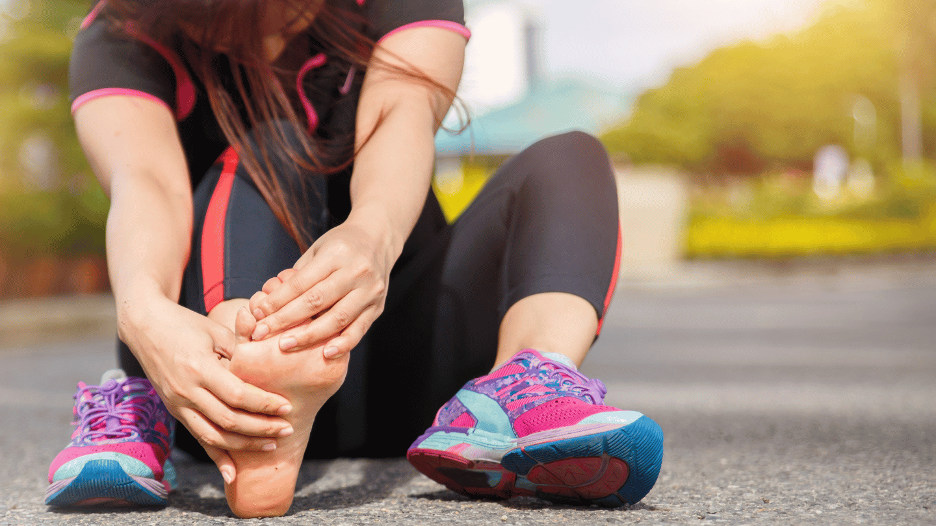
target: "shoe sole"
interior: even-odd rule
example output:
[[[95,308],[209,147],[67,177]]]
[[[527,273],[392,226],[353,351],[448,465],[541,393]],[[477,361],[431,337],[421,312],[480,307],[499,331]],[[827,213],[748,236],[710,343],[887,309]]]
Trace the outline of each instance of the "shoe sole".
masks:
[[[45,503],[50,506],[62,507],[99,506],[163,506],[167,504],[168,490],[164,483],[150,478],[128,475],[116,460],[91,460],[86,463],[77,476],[54,482],[47,488]]]
[[[537,496],[556,503],[595,504],[607,507],[617,507],[637,503],[651,490],[658,477],[663,455],[663,433],[658,424],[645,415],[632,423],[612,431],[554,441],[521,446],[505,454],[501,464],[507,470],[525,478],[537,486]]]
[[[516,496],[536,496],[553,502],[567,504],[596,504],[607,507],[617,507],[638,502],[651,490],[658,476],[663,454],[663,434],[659,426],[645,415],[628,425],[609,430],[583,435],[551,440],[526,437],[518,441],[518,446],[505,453],[499,463],[491,460],[473,460],[448,451],[414,448],[406,455],[417,470],[452,490],[469,496],[506,499]]]

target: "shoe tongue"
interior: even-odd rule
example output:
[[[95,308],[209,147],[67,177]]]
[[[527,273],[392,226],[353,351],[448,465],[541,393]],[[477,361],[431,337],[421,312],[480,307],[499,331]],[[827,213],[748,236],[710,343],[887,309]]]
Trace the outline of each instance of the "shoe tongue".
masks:
[[[102,376],[100,384],[103,386],[109,381],[121,381],[126,379],[127,377],[126,373],[121,369],[117,368],[106,371]]]
[[[549,352],[550,353],[543,353],[542,356],[546,358],[563,364],[567,366],[573,370],[577,371],[577,368],[570,358],[562,354]]]

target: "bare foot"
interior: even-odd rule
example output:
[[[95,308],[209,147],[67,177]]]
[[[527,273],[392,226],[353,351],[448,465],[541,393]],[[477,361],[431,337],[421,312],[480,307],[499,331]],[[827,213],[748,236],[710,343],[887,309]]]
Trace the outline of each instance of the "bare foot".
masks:
[[[230,451],[236,470],[235,481],[225,487],[228,504],[234,513],[241,518],[280,516],[287,512],[292,502],[299,470],[315,416],[327,399],[337,391],[344,379],[347,370],[348,356],[325,359],[322,347],[294,352],[284,352],[279,349],[277,337],[253,342],[248,339],[257,322],[247,309],[243,308],[237,312],[235,324],[237,342],[230,364],[230,370],[244,381],[268,391],[284,396],[293,406],[292,412],[284,417],[294,428],[294,434],[278,439],[275,451],[264,452]]]

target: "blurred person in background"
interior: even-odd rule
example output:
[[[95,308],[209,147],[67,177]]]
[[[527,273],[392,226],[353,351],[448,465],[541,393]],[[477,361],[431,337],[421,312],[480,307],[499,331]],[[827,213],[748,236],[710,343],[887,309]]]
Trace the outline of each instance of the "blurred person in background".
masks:
[[[221,471],[229,504],[238,517],[281,516],[290,507],[302,458],[407,455],[417,469],[463,495],[494,497],[538,495],[551,500],[618,506],[641,500],[657,479],[662,457],[662,432],[642,414],[602,405],[606,387],[576,371],[599,331],[614,288],[620,244],[616,189],[607,154],[595,138],[579,132],[544,139],[505,163],[459,220],[447,225],[430,187],[436,131],[455,97],[468,38],[461,0],[338,0],[243,2],[164,0],[105,0],[94,6],[77,37],[71,63],[72,110],[81,144],[111,204],[107,225],[108,264],[118,311],[120,369],[106,372],[99,385],[78,384],[73,441],[51,463],[46,503],[55,506],[119,504],[163,505],[176,482],[169,456],[173,442],[196,457],[209,457]]]

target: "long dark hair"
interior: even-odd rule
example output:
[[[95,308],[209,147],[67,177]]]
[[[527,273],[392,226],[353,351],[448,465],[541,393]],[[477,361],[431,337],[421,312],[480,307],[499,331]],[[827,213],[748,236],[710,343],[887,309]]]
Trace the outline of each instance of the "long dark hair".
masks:
[[[259,0],[107,0],[106,14],[117,24],[131,23],[150,39],[167,46],[181,42],[182,55],[205,88],[213,113],[228,141],[237,152],[260,192],[281,223],[304,251],[312,240],[305,230],[304,209],[299,197],[305,190],[286,188],[273,171],[274,157],[281,164],[284,156],[302,172],[327,175],[344,171],[352,164],[355,153],[353,131],[349,131],[350,137],[325,137],[308,133],[306,117],[297,106],[296,94],[290,92],[278,78],[298,71],[279,71],[269,64],[264,46],[264,28],[262,23],[266,2]],[[339,61],[362,72],[368,66],[388,67],[421,84],[430,86],[441,95],[454,99],[456,94],[415,67],[403,68],[372,58],[376,43],[366,35],[366,20],[359,1],[351,0],[277,0],[300,14],[317,8],[309,32]],[[263,124],[264,132],[256,150],[249,145],[248,131]],[[222,54],[229,62],[229,71],[219,71],[219,58]],[[351,144],[338,156],[330,143]],[[224,77],[233,80],[234,92],[225,87]],[[369,140],[382,119],[368,133]],[[238,106],[235,95],[243,102],[243,109]],[[440,123],[444,115],[437,115]]]

